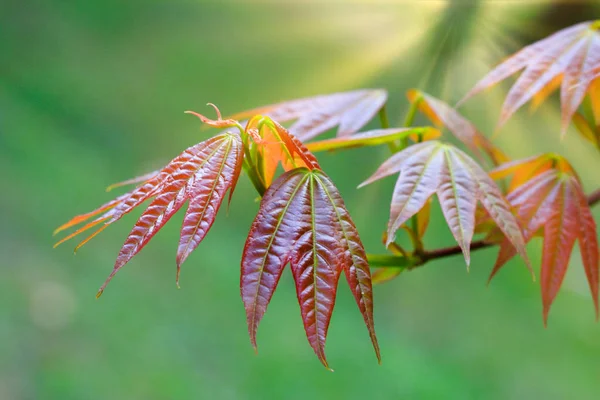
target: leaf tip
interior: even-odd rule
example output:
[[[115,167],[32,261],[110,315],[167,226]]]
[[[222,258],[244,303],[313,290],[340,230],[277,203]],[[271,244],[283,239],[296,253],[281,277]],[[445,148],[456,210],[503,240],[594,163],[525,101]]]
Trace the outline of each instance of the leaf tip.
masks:
[[[215,111],[217,115],[217,120],[221,120],[222,118],[221,113],[219,109],[215,104],[211,103],[207,103],[206,105],[212,107]]]
[[[536,278],[535,273],[531,265],[531,263],[529,259],[526,254],[525,252],[522,256],[524,255],[524,257],[523,258],[527,268],[530,273],[533,282],[536,282]]]
[[[548,317],[550,309],[550,305],[548,304],[544,304],[543,307],[543,324],[545,329],[549,328],[548,327]]]
[[[180,282],[180,275],[181,267],[180,269],[181,264],[178,259],[177,263],[176,280],[176,285],[177,289],[181,289]]]
[[[395,239],[395,235],[391,234],[388,232],[387,238],[385,242],[385,247],[386,249],[390,247],[389,246],[393,244]]]
[[[255,354],[258,355],[258,349],[256,340],[256,336],[255,332],[250,332],[250,341]]]
[[[371,177],[360,183],[357,187],[357,189],[359,189],[374,182],[376,179],[373,178],[375,177]]]
[[[104,289],[102,288],[100,289],[99,289],[95,297],[97,298],[95,299],[99,299],[102,296]]]

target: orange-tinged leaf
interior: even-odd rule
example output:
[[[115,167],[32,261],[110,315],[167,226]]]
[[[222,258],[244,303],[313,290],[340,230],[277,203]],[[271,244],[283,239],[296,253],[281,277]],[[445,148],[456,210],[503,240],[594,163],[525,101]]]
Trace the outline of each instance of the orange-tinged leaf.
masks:
[[[229,189],[233,190],[241,169],[243,149],[239,134],[224,133],[191,147],[186,150],[137,188],[90,213],[77,217],[61,228],[81,222],[95,215],[103,214],[66,238],[68,239],[100,223],[105,222],[96,232],[82,242],[78,248],[98,233],[147,200],[153,198],[152,202],[139,218],[120,251],[112,272],[97,294],[102,293],[106,285],[121,267],[137,254],[174,214],[189,200],[190,202],[184,222],[177,260],[178,274],[180,265],[203,238],[213,222],[225,192]]]
[[[597,22],[590,21],[578,24],[560,31],[523,49],[510,57],[489,73],[465,96],[464,101],[484,89],[495,84],[522,69],[525,69],[507,95],[498,124],[498,128],[502,126],[518,108],[533,98],[539,101],[547,97],[556,85],[557,81],[561,80],[561,106],[562,110],[561,131],[564,134],[573,116],[600,70],[600,32],[597,28]]]
[[[256,132],[255,143],[253,146],[257,146],[257,160],[252,160],[252,164],[258,167],[258,175],[263,181],[264,186],[267,187],[271,184],[278,165],[281,164],[285,171],[300,167],[305,167],[309,169],[320,168],[316,159],[312,153],[295,136],[290,134],[287,130],[278,123],[268,118],[259,115],[251,119],[246,126],[246,132]]]
[[[591,127],[583,116],[579,113],[575,113],[573,117],[573,122],[578,131],[581,135],[584,138],[598,148],[599,145],[595,130]]]
[[[106,188],[106,191],[109,192],[116,188],[129,185],[135,184],[142,183],[147,181],[156,175],[159,171],[152,171],[152,172],[123,181],[115,183],[111,185]]]
[[[105,213],[112,209],[130,195],[130,193],[126,194],[118,197],[106,203],[94,210],[90,212],[73,217],[73,218],[66,223],[57,228],[53,233],[55,235],[62,231],[77,225],[95,216],[104,212]],[[93,223],[89,223],[86,229],[82,229],[80,233],[96,225],[90,225]]]
[[[531,110],[534,111],[539,108],[539,107],[554,91],[560,87],[563,78],[563,74],[561,74],[556,76],[547,84],[539,91],[533,95],[531,103]]]
[[[297,120],[289,129],[292,134],[304,142],[338,125],[337,136],[348,136],[357,132],[371,120],[383,106],[387,100],[387,91],[380,89],[364,89],[360,90],[304,98],[283,102],[262,107],[234,115],[237,119],[248,118],[258,114],[262,114],[282,123]]]
[[[588,93],[591,102],[591,106],[596,125],[599,127],[600,125],[600,75],[591,83]]]
[[[380,356],[374,330],[373,317],[371,277],[364,250],[355,227],[335,186],[323,172],[317,169],[298,168],[287,172],[278,178],[266,192],[249,234],[242,257],[241,292],[245,307],[251,342],[256,348],[256,331],[275,290],[284,266],[290,263],[294,278],[303,321],[309,343],[322,363],[329,369],[325,354],[325,342],[337,291],[337,283],[343,269],[369,331],[378,360]]]
[[[540,155],[536,155],[525,159],[517,160],[505,163],[499,166],[490,172],[490,176],[494,179],[500,179],[512,175],[509,187],[509,192],[520,186],[534,177],[548,170],[553,168],[570,173],[575,174],[575,172],[570,165],[564,158],[557,154],[553,153],[548,153]]]
[[[438,127],[447,127],[450,132],[463,143],[481,159],[480,151],[483,150],[496,165],[507,161],[508,157],[490,141],[469,121],[457,112],[454,108],[426,93],[415,89],[412,89],[407,92],[407,97],[412,104],[417,103],[418,109],[424,114]]]
[[[537,217],[540,210],[547,210],[548,206],[558,193],[555,189],[555,174],[551,171],[546,171],[518,187],[507,195],[507,199],[516,211],[517,219],[521,224],[525,241],[529,241],[542,226],[543,219]],[[489,278],[489,282],[507,261],[511,259],[516,253],[515,248],[506,240],[502,240],[498,257]]]
[[[520,228],[500,190],[483,169],[465,153],[452,146],[436,141],[431,141],[411,146],[389,158],[362,186],[389,175],[400,172],[392,198],[387,245],[393,241],[393,236],[397,229],[421,209],[433,194],[437,193],[446,221],[463,252],[467,266],[470,259],[469,251],[475,223],[476,202],[480,201],[487,212],[509,241],[514,245],[529,267],[529,262],[525,249],[525,242]]]
[[[431,198],[425,204],[421,210],[417,214],[417,233],[420,238],[422,238],[426,231],[429,224],[430,219],[431,203]]]
[[[598,248],[596,227],[579,180],[566,160],[562,159],[543,172],[534,175],[528,180],[519,185],[507,195],[507,199],[517,211],[517,216],[523,227],[523,233],[526,241],[531,240],[538,232],[542,232],[544,242],[541,269],[541,285],[544,323],[546,323],[550,308],[561,286],[575,242],[579,239],[582,259],[596,310],[598,315]],[[497,261],[490,278],[515,254],[510,243],[504,242],[501,247]],[[522,168],[532,168],[531,160],[521,162]],[[557,155],[551,155],[544,158],[557,159]]]

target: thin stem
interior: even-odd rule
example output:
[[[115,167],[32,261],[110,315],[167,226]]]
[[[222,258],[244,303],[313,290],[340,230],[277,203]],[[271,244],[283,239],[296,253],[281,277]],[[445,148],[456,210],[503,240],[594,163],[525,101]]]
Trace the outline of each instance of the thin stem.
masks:
[[[442,248],[430,251],[423,251],[423,257],[425,261],[440,258],[448,257],[453,255],[462,254],[462,249],[458,246]],[[496,244],[480,240],[471,243],[470,250],[473,251],[494,246]]]
[[[412,102],[410,107],[405,118],[404,125],[405,127],[409,127],[413,124],[416,113],[419,105],[422,99],[423,98],[419,97],[413,102]]]
[[[587,197],[587,201],[590,206],[593,206],[599,203],[600,201],[600,189],[597,189],[597,190],[593,192],[589,195]]]
[[[386,107],[385,105],[380,109],[379,114],[380,122],[382,129],[386,129],[390,127],[389,120],[387,114]]]
[[[382,129],[388,129],[390,126],[388,116],[387,117],[386,105],[385,105],[380,109],[379,114],[380,124]],[[401,150],[400,146],[398,141],[393,141],[389,143],[388,142],[388,147],[392,153],[393,154]]]
[[[371,266],[410,269],[423,265],[429,261],[436,259],[448,257],[455,255],[461,254],[463,250],[458,246],[453,246],[427,251],[418,251],[413,255],[407,257],[401,256],[379,255],[368,255],[368,259]],[[491,247],[496,245],[496,243],[490,243],[480,240],[471,243],[470,248],[471,252],[482,249]],[[587,196],[587,201],[590,206],[594,206],[600,203],[600,188]]]

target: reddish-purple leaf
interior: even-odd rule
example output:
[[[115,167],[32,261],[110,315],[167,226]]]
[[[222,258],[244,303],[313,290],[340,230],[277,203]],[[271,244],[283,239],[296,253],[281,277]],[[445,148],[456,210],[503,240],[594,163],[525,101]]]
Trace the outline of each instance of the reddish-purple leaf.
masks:
[[[284,267],[288,263],[293,244],[297,238],[298,226],[306,216],[301,212],[308,207],[305,203],[308,191],[308,177],[301,169],[288,172],[276,180],[267,191],[261,202],[261,206],[251,228],[243,252],[241,268],[241,280],[240,285],[242,297],[246,310],[249,333],[252,344],[256,349],[256,331],[274,292]]]
[[[597,318],[600,313],[600,309],[598,299],[600,263],[599,258],[600,254],[597,236],[597,229],[595,221],[591,212],[586,198],[583,193],[583,189],[579,187],[579,182],[576,183],[574,190],[579,200],[579,204],[577,208],[579,213],[578,218],[579,233],[578,238],[581,256],[582,261],[590,289],[594,303]]]
[[[519,185],[507,195],[507,199],[517,211],[517,217],[523,227],[525,241],[531,240],[538,232],[542,232],[544,239],[543,255],[541,266],[541,283],[544,323],[546,323],[550,308],[560,288],[567,269],[569,260],[575,241],[579,240],[583,264],[596,310],[598,315],[598,296],[599,254],[595,222],[592,216],[579,180],[566,160],[558,159],[556,155],[542,155],[536,160],[528,159],[520,161],[521,168],[534,168],[537,173],[530,173],[531,179]],[[515,254],[510,243],[504,242],[501,247],[497,261],[490,278]],[[501,172],[515,170],[524,173],[515,168],[519,166],[518,161],[511,163],[511,168],[505,168]],[[556,160],[551,165],[539,173],[539,166],[546,164],[548,160]]]
[[[326,174],[319,174],[317,179],[325,192],[330,203],[335,212],[333,220],[338,234],[338,242],[342,251],[343,265],[346,278],[367,326],[378,360],[381,361],[380,351],[375,333],[373,317],[373,298],[371,278],[371,274],[364,248],[355,225],[350,216],[341,197],[334,184]]]
[[[214,221],[226,193],[230,188],[230,199],[241,171],[243,152],[239,142],[230,141],[216,153],[203,168],[202,174],[195,177],[193,181],[189,182],[186,188],[187,196],[190,202],[182,225],[177,255],[178,276],[181,265],[206,236]]]
[[[190,204],[184,222],[177,260],[178,273],[181,264],[189,254],[201,241],[212,224],[226,191],[234,188],[241,169],[243,151],[241,139],[238,134],[224,133],[189,148],[171,161],[168,165],[145,181],[137,188],[90,213],[79,216],[62,226],[59,230],[80,223],[93,216],[103,212],[98,218],[67,237],[63,241],[72,237],[95,225],[104,222],[100,229],[82,242],[79,246],[147,200],[153,198],[152,202],[140,217],[123,245],[111,274],[99,290],[98,295],[102,294],[105,287],[119,269],[135,256],[175,213],[190,199]]]
[[[284,266],[289,262],[294,276],[303,321],[308,340],[321,362],[328,367],[324,349],[329,324],[335,301],[339,276],[343,269],[367,325],[378,358],[379,350],[374,332],[371,279],[365,253],[354,225],[337,190],[329,178],[321,170],[301,168],[289,171],[278,178],[267,191],[261,203],[261,207],[248,236],[242,259],[241,292],[245,307],[251,341],[256,347],[256,331],[275,290]]]

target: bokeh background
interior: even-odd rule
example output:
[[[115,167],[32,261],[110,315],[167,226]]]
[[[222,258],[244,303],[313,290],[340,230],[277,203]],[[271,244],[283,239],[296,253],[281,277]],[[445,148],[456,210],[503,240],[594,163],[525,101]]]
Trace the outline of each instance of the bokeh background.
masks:
[[[390,90],[389,114],[393,123],[401,122],[406,111],[405,89],[418,87],[453,104],[490,68],[517,48],[577,22],[600,18],[598,2],[514,1],[186,1],[130,0],[76,1],[2,0],[0,10],[0,399],[303,399],[490,398],[596,399],[600,394],[600,334],[577,251],[573,255],[566,281],[552,310],[548,329],[543,329],[539,286],[531,281],[521,260],[513,260],[488,288],[485,283],[497,250],[474,252],[470,274],[459,256],[438,261],[375,288],[376,322],[384,363],[378,366],[362,320],[343,279],[328,338],[328,358],[335,372],[331,374],[320,365],[305,339],[290,272],[285,274],[259,331],[259,354],[255,355],[249,343],[239,291],[239,262],[244,240],[258,205],[249,181],[241,179],[228,215],[223,208],[211,233],[183,267],[182,290],[176,290],[174,257],[181,218],[180,214],[115,278],[100,301],[94,299],[138,213],[127,216],[73,256],[70,243],[53,251],[52,230],[73,215],[89,210],[113,197],[103,191],[107,185],[160,167],[183,149],[210,136],[185,109],[211,113],[205,104],[213,101],[227,114],[291,98],[369,87],[382,87]],[[533,113],[523,108],[493,139],[515,159],[545,151],[557,151],[571,159],[588,190],[600,185],[599,156],[572,129],[562,142],[559,137],[558,95]],[[380,237],[386,223],[393,178],[358,191],[354,188],[387,156],[387,147],[320,155],[321,164],[338,185],[370,252],[384,252]],[[461,111],[491,136],[509,81],[469,101]],[[436,206],[425,242],[430,248],[454,244]],[[541,243],[536,240],[529,247],[531,259],[539,260]]]

